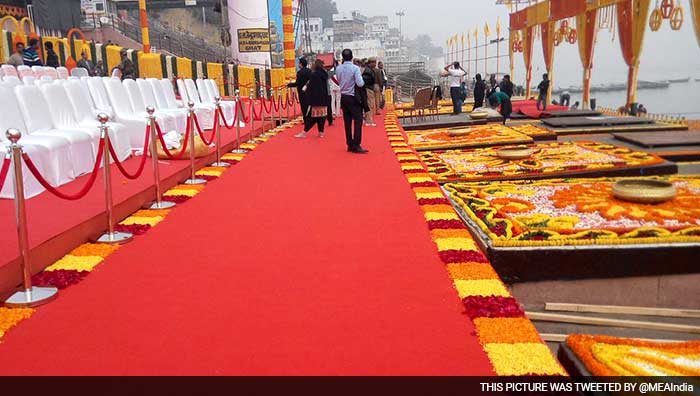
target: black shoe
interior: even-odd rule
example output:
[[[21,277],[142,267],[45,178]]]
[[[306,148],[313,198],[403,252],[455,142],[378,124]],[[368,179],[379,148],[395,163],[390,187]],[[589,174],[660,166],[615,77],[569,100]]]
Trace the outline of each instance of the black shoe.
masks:
[[[347,152],[353,152],[356,150],[352,147],[348,147],[347,150]]]
[[[370,151],[365,149],[360,146],[359,146],[352,152],[362,154],[366,154]]]

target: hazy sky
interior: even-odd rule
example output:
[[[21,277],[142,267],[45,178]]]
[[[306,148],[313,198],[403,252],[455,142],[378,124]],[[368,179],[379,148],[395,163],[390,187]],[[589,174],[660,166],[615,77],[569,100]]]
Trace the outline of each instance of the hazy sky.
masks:
[[[494,36],[496,20],[500,15],[505,33],[508,23],[508,14],[506,6],[497,6],[495,0],[466,0],[453,2],[417,0],[336,0],[339,11],[361,10],[366,16],[381,15],[390,15],[390,24],[398,28],[398,18],[394,13],[402,9],[405,13],[402,24],[404,36],[413,37],[419,34],[429,34],[436,45],[445,46],[446,39],[450,36],[479,26],[482,38],[484,21],[488,21]],[[687,4],[683,3],[686,8],[686,19],[681,31],[672,31],[666,20],[660,32],[652,32],[647,29],[640,73],[640,79],[655,80],[690,77],[700,78],[700,47],[694,35],[691,19],[688,14]],[[625,82],[627,69],[622,57],[617,36],[613,42],[612,37],[607,31],[600,31],[596,47],[594,61],[593,84],[612,82]],[[581,85],[582,72],[577,45],[563,44],[556,48],[555,57],[555,86]],[[540,42],[536,42],[533,54],[533,70],[535,75],[543,73],[542,48]],[[519,83],[523,78],[523,69],[522,54],[516,54],[515,71],[514,80]],[[508,68],[507,57],[502,59],[501,72]],[[489,67],[489,71],[495,70],[495,60]],[[502,53],[507,54],[507,49],[505,45],[501,47]],[[483,73],[483,60],[479,66],[479,71]]]

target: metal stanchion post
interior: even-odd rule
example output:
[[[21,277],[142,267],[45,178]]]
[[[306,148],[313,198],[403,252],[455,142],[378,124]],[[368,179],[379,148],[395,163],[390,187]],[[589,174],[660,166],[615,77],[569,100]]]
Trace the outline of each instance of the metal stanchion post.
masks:
[[[282,99],[281,88],[278,88],[277,93],[278,91],[278,101],[279,105],[278,110],[278,123],[280,128],[281,128],[283,124],[282,119]]]
[[[296,118],[297,116],[297,106],[296,108],[297,102],[297,98],[296,91],[294,90],[291,91],[292,96],[293,110],[293,117]]]
[[[261,142],[255,138],[255,118],[254,105],[253,98],[254,98],[252,90],[252,88],[249,95],[249,99],[251,106],[251,111],[249,116],[250,120],[250,133],[249,140],[245,143],[252,144],[257,144]]]
[[[264,101],[265,91],[263,87],[261,86],[259,91],[259,95],[261,107],[261,113],[262,131],[263,131],[260,136],[268,138],[272,136],[274,136],[273,135],[270,130],[265,128],[265,113],[264,115],[265,107],[263,101]]]
[[[291,121],[290,112],[291,102],[293,101],[289,100],[287,103],[287,110],[286,112],[287,122]],[[289,92],[288,90],[285,98],[285,100],[286,102],[289,97]],[[289,88],[286,89],[289,90]]]
[[[230,167],[230,164],[227,162],[221,162],[221,144],[220,137],[221,129],[220,122],[213,126],[216,130],[216,161],[209,166],[218,167]],[[221,112],[219,113],[223,118],[223,114],[221,111],[220,104],[221,98],[217,95],[215,99],[216,111]]]
[[[205,184],[208,182],[206,180],[197,178],[195,174],[195,168],[194,164],[195,160],[195,139],[196,127],[194,122],[195,118],[194,104],[191,100],[188,103],[189,110],[188,111],[188,116],[190,119],[189,126],[190,124],[189,136],[190,166],[190,178],[184,181],[184,184],[193,185]]]
[[[234,119],[236,130],[236,148],[231,151],[231,153],[236,153],[240,154],[247,153],[247,150],[241,149],[240,144],[240,120],[242,116],[240,109],[240,94],[239,90],[235,90],[235,115]]]
[[[9,129],[6,133],[7,138],[11,143],[7,151],[11,154],[12,167],[13,169],[13,182],[15,197],[15,207],[19,247],[21,259],[20,263],[23,276],[23,290],[14,293],[3,303],[10,307],[35,307],[49,302],[54,299],[57,295],[58,290],[53,287],[33,287],[31,279],[32,274],[30,263],[26,211],[22,170],[22,147],[18,143],[22,133],[15,129]]]
[[[155,109],[153,106],[148,106],[146,110],[148,114],[148,120],[150,128],[150,143],[149,148],[152,159],[156,196],[156,201],[148,207],[151,209],[166,209],[175,206],[175,202],[166,201],[162,201],[162,193],[160,183],[157,146],[158,140],[158,136],[156,126],[156,119],[154,115]],[[145,148],[144,149],[144,155],[146,155]]]
[[[114,231],[113,199],[112,192],[110,156],[109,145],[110,147],[109,130],[107,124],[109,118],[108,114],[100,113],[97,117],[100,124],[101,135],[103,139],[103,173],[105,189],[105,196],[108,227],[108,231],[95,241],[99,243],[116,244],[123,243],[130,241],[133,237],[133,233]]]
[[[272,124],[272,128],[269,132],[273,133],[277,133],[279,131],[276,124],[275,117],[274,112],[275,114],[274,105],[275,97],[274,93],[274,89],[270,88],[270,123]]]

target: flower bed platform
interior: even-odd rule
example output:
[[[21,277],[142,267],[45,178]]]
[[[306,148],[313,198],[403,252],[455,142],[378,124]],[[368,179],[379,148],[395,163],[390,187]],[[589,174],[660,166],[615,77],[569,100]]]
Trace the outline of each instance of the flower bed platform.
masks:
[[[697,259],[700,255],[700,176],[672,176],[664,178],[673,182],[679,191],[677,197],[669,202],[654,205],[633,203],[618,200],[611,195],[612,184],[619,178],[530,180],[495,182],[450,183],[443,186],[446,193],[499,274],[508,282],[585,278],[621,277],[700,272]]]

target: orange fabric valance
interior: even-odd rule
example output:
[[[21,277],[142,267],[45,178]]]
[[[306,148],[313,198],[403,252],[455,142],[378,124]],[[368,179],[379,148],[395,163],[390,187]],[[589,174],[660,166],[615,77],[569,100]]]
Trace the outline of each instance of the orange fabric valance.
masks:
[[[555,21],[561,19],[573,17],[586,11],[587,4],[586,0],[551,0],[550,9],[550,19]]]
[[[520,30],[526,27],[527,23],[527,8],[510,14],[510,30]]]

